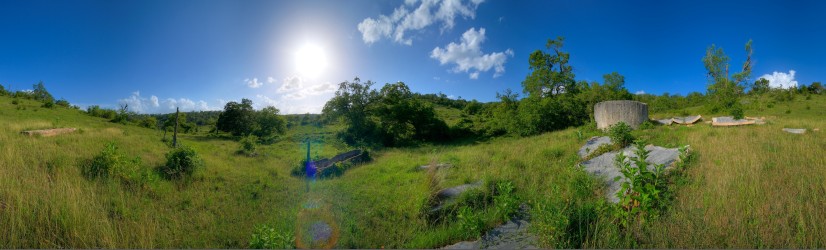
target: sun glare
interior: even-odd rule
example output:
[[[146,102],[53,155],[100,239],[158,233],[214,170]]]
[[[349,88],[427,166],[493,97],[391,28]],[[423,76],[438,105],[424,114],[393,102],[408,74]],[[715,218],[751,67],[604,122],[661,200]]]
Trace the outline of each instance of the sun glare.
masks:
[[[307,44],[303,46],[296,52],[295,57],[296,70],[301,74],[308,77],[315,77],[322,73],[327,65],[327,59],[325,54],[323,48],[317,45],[311,44]]]

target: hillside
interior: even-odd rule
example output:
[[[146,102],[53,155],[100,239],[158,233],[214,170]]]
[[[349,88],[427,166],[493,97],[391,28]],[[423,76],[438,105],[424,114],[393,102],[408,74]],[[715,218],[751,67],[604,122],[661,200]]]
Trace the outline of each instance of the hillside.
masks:
[[[239,143],[229,139],[198,134],[181,135],[181,142],[196,149],[207,165],[188,182],[170,181],[157,176],[137,187],[116,181],[84,178],[80,166],[100,152],[111,141],[126,155],[141,158],[142,166],[150,170],[165,163],[164,154],[169,151],[158,130],[116,124],[67,108],[42,109],[39,103],[23,99],[16,106],[9,97],[0,97],[0,200],[0,244],[0,248],[246,248],[257,225],[271,225],[276,231],[299,235],[309,215],[332,221],[331,226],[339,231],[336,248],[434,248],[473,238],[459,219],[451,217],[435,223],[425,215],[434,188],[450,187],[482,180],[487,184],[512,181],[516,198],[530,206],[536,233],[546,247],[594,247],[697,248],[720,247],[753,248],[826,247],[826,227],[817,222],[826,220],[826,196],[826,135],[826,96],[813,96],[812,100],[799,99],[769,107],[759,100],[746,100],[746,116],[766,116],[768,124],[742,127],[718,128],[707,125],[658,127],[633,132],[637,137],[662,146],[692,145],[694,158],[673,182],[675,197],[668,209],[658,218],[632,230],[634,236],[624,237],[610,217],[602,216],[603,203],[599,182],[576,167],[579,160],[575,152],[589,137],[602,134],[584,126],[524,138],[500,137],[485,141],[378,150],[371,153],[374,160],[347,170],[341,177],[306,182],[289,174],[306,156],[306,144],[300,143],[310,133],[314,139],[313,156],[328,157],[348,149],[333,136],[340,127],[294,126],[276,144],[259,146],[256,158],[238,154]],[[484,200],[491,199],[489,190],[475,198],[466,198],[487,229],[503,222],[495,207]],[[59,127],[79,128],[80,132],[52,137],[28,137],[19,134],[25,130]],[[454,166],[431,176],[416,168],[429,163],[448,163]],[[451,126],[461,112],[438,106],[437,111]],[[807,134],[798,135],[781,132],[783,127],[806,128]],[[322,207],[324,212],[316,215],[307,206]],[[652,119],[673,114],[651,114]],[[702,114],[707,121],[714,114]]]

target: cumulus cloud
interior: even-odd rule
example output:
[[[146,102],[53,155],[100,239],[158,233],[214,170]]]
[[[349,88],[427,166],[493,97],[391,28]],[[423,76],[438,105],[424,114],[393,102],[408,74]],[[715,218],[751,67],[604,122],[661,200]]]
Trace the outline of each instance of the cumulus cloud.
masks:
[[[300,77],[296,76],[291,76],[284,79],[281,86],[276,91],[279,93],[284,93],[294,91],[302,88],[304,80]]]
[[[795,70],[790,70],[789,73],[780,72],[776,72],[776,71],[771,74],[765,74],[760,77],[769,81],[769,86],[773,88],[781,88],[786,89],[791,88],[795,88],[798,86],[798,82],[794,79],[796,72]]]
[[[275,78],[274,78],[270,76],[267,78],[267,82],[270,83],[274,83],[276,81]]]
[[[148,98],[141,96],[140,91],[135,91],[127,98],[119,99],[117,103],[121,104],[128,105],[128,110],[138,113],[165,113],[174,112],[176,107],[179,107],[181,111],[194,111],[217,110],[223,107],[219,100],[219,105],[214,107],[209,105],[207,102],[202,100],[196,101],[186,98],[180,98],[176,99],[172,98],[168,98],[162,101],[157,96],[152,95]]]
[[[376,18],[372,18],[368,17],[358,24],[357,28],[361,32],[364,43],[371,44],[378,41],[383,38],[392,38],[395,42],[407,45],[412,45],[412,39],[405,34],[409,31],[414,31],[421,30],[429,26],[436,24],[441,24],[441,32],[453,28],[457,17],[474,19],[476,10],[483,0],[472,0],[468,1],[458,0],[406,0],[403,5],[395,9],[390,16],[382,15]],[[408,7],[414,10],[408,10]]]
[[[501,76],[505,71],[504,65],[509,57],[515,55],[511,49],[501,52],[496,52],[485,54],[481,51],[481,45],[485,40],[485,29],[481,28],[478,30],[471,28],[462,35],[460,43],[450,43],[444,48],[437,47],[432,50],[431,54],[431,58],[439,60],[441,65],[452,63],[457,65],[451,70],[454,72],[466,72],[473,71],[468,75],[472,79],[477,79],[480,72],[485,72],[494,69],[494,78]]]
[[[245,79],[245,81],[248,87],[253,88],[258,88],[262,86],[263,84],[263,82],[259,82],[257,78],[253,78],[251,79]]]
[[[638,95],[642,95],[646,93],[645,91],[641,90],[637,91],[633,94]]]

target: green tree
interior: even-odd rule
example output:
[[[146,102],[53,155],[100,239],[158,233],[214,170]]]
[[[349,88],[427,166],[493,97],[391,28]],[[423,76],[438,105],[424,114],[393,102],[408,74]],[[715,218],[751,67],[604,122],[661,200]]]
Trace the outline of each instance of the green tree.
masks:
[[[142,127],[153,129],[156,128],[157,124],[157,120],[155,117],[151,116],[145,116],[144,118],[139,121],[138,125]]]
[[[822,86],[821,82],[813,82],[808,88],[810,93],[815,94],[821,94],[825,93],[823,85]]]
[[[49,101],[53,102],[54,100],[53,96],[47,91],[42,81],[41,81],[36,84],[33,85],[33,89],[32,93],[35,100],[43,101],[45,102]]]
[[[252,101],[248,99],[242,99],[241,104],[233,101],[226,104],[223,112],[220,114],[216,123],[216,128],[221,131],[228,132],[235,136],[248,135],[253,132],[255,125],[255,113],[252,106]]]
[[[752,42],[750,39],[744,46],[748,56],[743,66],[743,70],[729,78],[729,57],[725,55],[722,48],[718,48],[713,44],[708,48],[704,57],[703,62],[706,69],[709,83],[707,91],[708,93],[708,101],[707,106],[712,112],[727,111],[729,112],[740,108],[738,99],[742,94],[748,79],[751,73],[751,58],[752,50],[751,46]]]
[[[548,39],[546,46],[547,49],[552,51],[545,52],[541,50],[537,50],[530,54],[529,61],[529,69],[533,71],[526,78],[522,83],[525,92],[530,97],[537,97],[541,98],[571,92],[574,88],[575,83],[573,69],[568,63],[570,57],[569,53],[561,51],[565,37],[560,36],[555,39]]]
[[[286,132],[286,122],[284,118],[279,115],[279,110],[273,106],[269,106],[264,108],[260,111],[256,113],[257,129],[253,132],[256,136],[262,139],[270,139],[282,135]]]
[[[758,94],[756,95],[767,93],[770,89],[769,82],[768,80],[764,78],[760,78],[754,82],[750,91],[751,94]]]
[[[323,109],[323,114],[331,119],[336,119],[341,121],[348,126],[339,136],[342,140],[351,145],[360,144],[368,144],[375,141],[378,134],[377,125],[375,121],[368,119],[370,111],[370,103],[377,98],[378,94],[375,90],[371,90],[371,86],[375,83],[368,81],[362,84],[360,79],[356,77],[351,83],[347,81],[340,83],[339,88],[336,92],[334,97],[327,102]]]
[[[0,85],[0,96],[8,95],[9,94],[8,92],[3,85]]]

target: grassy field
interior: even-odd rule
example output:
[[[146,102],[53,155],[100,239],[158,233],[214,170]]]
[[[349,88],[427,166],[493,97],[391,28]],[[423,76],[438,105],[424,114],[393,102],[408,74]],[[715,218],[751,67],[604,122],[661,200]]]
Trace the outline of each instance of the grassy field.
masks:
[[[107,142],[114,142],[125,155],[141,157],[144,168],[151,169],[163,164],[169,147],[163,144],[161,131],[115,124],[67,108],[44,109],[36,102],[23,100],[16,106],[9,97],[0,97],[0,226],[0,248],[188,248],[246,248],[255,226],[266,224],[286,233],[300,234],[307,215],[304,206],[309,202],[320,203],[324,214],[340,232],[336,248],[433,248],[473,238],[464,233],[457,219],[450,217],[435,223],[425,215],[434,187],[448,187],[483,180],[488,185],[503,180],[513,182],[518,199],[532,206],[533,229],[546,247],[612,248],[617,247],[674,248],[826,248],[826,227],[818,222],[826,220],[826,160],[826,135],[811,129],[826,129],[826,98],[817,95],[810,100],[800,97],[793,102],[768,105],[769,100],[747,100],[746,116],[766,116],[768,124],[720,129],[706,125],[660,127],[633,132],[638,137],[660,146],[691,145],[695,157],[674,181],[675,198],[667,210],[659,217],[633,229],[633,237],[623,237],[611,217],[605,216],[600,182],[578,169],[576,151],[588,138],[601,133],[582,127],[522,138],[503,137],[484,141],[372,151],[373,161],[348,170],[340,177],[308,183],[289,174],[307,154],[301,140],[309,133],[319,142],[313,146],[313,156],[328,157],[349,148],[333,139],[336,127],[315,128],[308,126],[294,128],[277,144],[260,146],[256,158],[238,154],[239,144],[232,140],[204,135],[183,135],[181,142],[196,149],[207,164],[190,182],[170,181],[159,177],[141,187],[126,186],[116,180],[89,180],[81,174],[80,165],[101,151]],[[53,137],[27,137],[19,134],[22,130],[73,126],[81,132]],[[474,208],[487,228],[502,222],[491,203]],[[418,165],[445,162],[454,165],[433,175],[417,170]],[[785,127],[810,129],[805,135],[788,134],[780,130]],[[439,110],[440,114],[456,116],[458,112]],[[699,112],[700,108],[687,108],[686,112]],[[701,114],[709,121],[712,114]],[[652,114],[657,118],[671,114]]]

